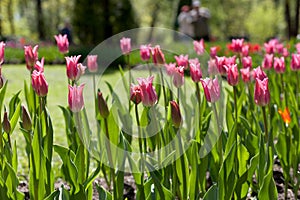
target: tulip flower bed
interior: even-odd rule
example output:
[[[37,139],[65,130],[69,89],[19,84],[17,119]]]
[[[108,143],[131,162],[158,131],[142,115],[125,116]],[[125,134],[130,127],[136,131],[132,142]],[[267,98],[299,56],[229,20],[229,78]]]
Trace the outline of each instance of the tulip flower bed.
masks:
[[[1,199],[123,199],[127,187],[124,183],[129,176],[135,182],[130,186],[136,190],[127,199],[249,199],[253,198],[266,199],[298,198],[300,180],[299,167],[300,156],[299,101],[300,43],[288,48],[283,43],[276,39],[271,40],[260,47],[247,43],[242,39],[234,39],[226,48],[226,55],[220,52],[217,46],[206,47],[203,40],[193,42],[195,54],[192,56],[187,54],[175,55],[168,54],[158,45],[141,44],[139,51],[141,64],[134,67],[129,63],[132,51],[130,38],[120,38],[120,49],[126,62],[125,66],[119,68],[120,80],[103,81],[97,84],[99,65],[98,55],[92,53],[88,55],[85,62],[80,63],[81,55],[67,56],[69,48],[66,36],[55,36],[59,50],[66,60],[66,82],[64,88],[69,91],[66,97],[69,106],[59,106],[65,123],[65,135],[67,143],[65,146],[54,142],[54,135],[59,134],[53,126],[58,118],[52,116],[48,106],[51,87],[47,81],[47,72],[44,68],[45,59],[38,56],[38,46],[25,46],[24,51],[26,67],[30,76],[30,83],[24,82],[23,91],[25,99],[20,99],[20,91],[7,100],[7,88],[9,83],[0,75],[0,137],[0,193]],[[24,148],[28,165],[28,192],[27,196],[19,190],[20,179],[17,140],[12,140],[11,136],[17,129],[21,131],[25,140]],[[5,74],[5,43],[0,42],[1,73]],[[55,174],[53,160],[54,154],[59,156],[61,175]],[[62,175],[64,183],[55,188],[55,177]],[[86,67],[89,72],[90,86],[84,74]],[[172,56],[173,63],[166,63],[166,56]],[[85,91],[90,93],[89,98],[84,98]],[[99,177],[104,184],[98,184]]]

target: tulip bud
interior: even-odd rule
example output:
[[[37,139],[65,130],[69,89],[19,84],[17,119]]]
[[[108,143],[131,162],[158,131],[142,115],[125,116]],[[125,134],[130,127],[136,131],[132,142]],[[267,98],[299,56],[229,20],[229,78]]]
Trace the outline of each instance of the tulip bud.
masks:
[[[175,86],[177,88],[181,87],[184,83],[184,67],[182,66],[178,66],[180,67],[176,67],[173,74],[173,83]]]
[[[135,104],[139,104],[142,100],[142,98],[141,89],[139,85],[136,85],[132,84],[130,90],[130,100],[134,102]]]
[[[103,118],[107,118],[109,116],[109,112],[106,101],[105,101],[103,97],[102,92],[101,93],[99,89],[98,92],[98,107],[100,114]]]
[[[28,112],[24,106],[22,106],[22,111],[21,120],[22,120],[21,124],[22,128],[28,131],[30,131],[32,128],[32,123],[31,118]]]
[[[3,129],[6,133],[10,133],[11,129],[11,127],[9,119],[6,111],[5,111],[2,124],[3,128]]]
[[[176,101],[172,100],[174,101],[170,101],[171,109],[171,116],[173,124],[176,128],[179,128],[181,124],[182,120],[180,109],[180,108]]]
[[[152,50],[152,55],[153,63],[156,65],[162,64],[161,65],[165,64],[165,58],[163,52],[161,50],[159,45],[156,45]]]

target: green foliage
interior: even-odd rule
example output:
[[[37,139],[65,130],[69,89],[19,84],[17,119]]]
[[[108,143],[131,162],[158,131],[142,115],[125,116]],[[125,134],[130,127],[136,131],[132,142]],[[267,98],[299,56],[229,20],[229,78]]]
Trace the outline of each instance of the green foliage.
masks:
[[[263,42],[267,39],[273,37],[283,35],[285,26],[284,21],[283,15],[280,14],[283,13],[283,8],[278,5],[277,7],[274,2],[275,1],[270,0],[266,0],[264,1],[258,1],[260,2],[253,1],[250,11],[248,15],[247,19],[245,19],[245,24],[247,32],[248,32],[251,39],[252,40],[260,42]]]

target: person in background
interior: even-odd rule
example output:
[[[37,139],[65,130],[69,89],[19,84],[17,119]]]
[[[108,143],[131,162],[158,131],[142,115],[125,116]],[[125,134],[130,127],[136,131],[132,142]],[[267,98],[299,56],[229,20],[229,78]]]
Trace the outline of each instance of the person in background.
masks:
[[[199,0],[195,0],[192,4],[193,8],[190,12],[190,14],[192,17],[192,24],[194,28],[194,38],[195,40],[199,40],[203,38],[205,41],[209,41],[210,39],[210,31],[209,24],[208,22],[211,16],[210,12],[207,8],[201,7],[201,3]]]
[[[185,5],[181,7],[181,11],[177,18],[179,25],[179,30],[180,32],[185,34],[189,36],[190,37],[194,38],[194,31],[192,23],[193,19],[190,13],[190,7],[187,5]]]
[[[65,21],[65,25],[64,26],[61,30],[60,32],[63,36],[64,35],[66,34],[69,42],[69,44],[73,44],[73,40],[72,36],[71,25],[69,21]]]

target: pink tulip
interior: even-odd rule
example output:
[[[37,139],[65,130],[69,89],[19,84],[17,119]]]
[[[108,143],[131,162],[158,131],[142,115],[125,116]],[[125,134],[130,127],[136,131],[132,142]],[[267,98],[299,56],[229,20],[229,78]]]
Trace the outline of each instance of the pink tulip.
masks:
[[[289,56],[289,52],[287,48],[283,48],[282,56],[286,58],[287,57]]]
[[[296,71],[296,70],[300,70],[300,54],[292,54],[291,65],[291,70]]]
[[[123,37],[120,41],[120,44],[121,50],[124,55],[128,55],[131,51],[131,40],[132,39]]]
[[[152,106],[157,103],[157,95],[152,83],[154,78],[154,76],[151,76],[147,78],[138,78],[137,80],[139,84],[141,90],[142,98],[142,102],[144,106]]]
[[[57,35],[54,36],[56,40],[57,44],[57,46],[60,52],[64,54],[65,54],[69,52],[69,42],[66,34],[62,36],[61,34]]]
[[[281,58],[275,57],[274,60],[274,68],[277,73],[284,73],[285,71],[285,64],[284,57],[279,57]]]
[[[36,70],[34,70],[31,76],[32,80],[32,86],[35,92],[38,96],[43,97],[47,95],[48,91],[48,84],[46,80],[43,72],[40,72]]]
[[[152,51],[152,55],[153,63],[156,65],[164,65],[165,63],[165,58],[163,52],[161,50],[159,45],[157,45],[150,51]]]
[[[232,42],[231,47],[232,47],[234,52],[241,52],[242,50],[243,45],[244,41],[244,39],[232,39]]]
[[[202,55],[204,53],[205,49],[204,40],[202,39],[199,41],[195,41],[197,40],[193,41],[193,43],[195,52],[199,55]]]
[[[178,105],[176,101],[172,100],[174,101],[170,101],[171,112],[171,116],[172,120],[173,123],[176,128],[179,128],[182,122],[182,118],[179,105]]]
[[[226,65],[227,69],[227,80],[229,84],[229,85],[234,86],[238,84],[239,78],[238,80],[239,76],[238,71],[237,64],[233,64],[231,65]]]
[[[277,39],[273,39],[271,40],[267,43],[264,43],[264,47],[267,54],[274,54],[276,50],[276,45],[278,44],[278,40]]]
[[[262,80],[266,78],[267,78],[267,77],[266,73],[262,70],[260,66],[258,67],[254,69],[253,68],[252,74],[253,80],[257,79]]]
[[[97,72],[98,68],[97,57],[99,56],[95,55],[88,55],[87,58],[87,66],[89,71],[93,73],[96,72]]]
[[[176,63],[168,63],[170,64],[165,64],[165,67],[167,75],[172,76],[173,76],[174,71],[176,67]]]
[[[2,41],[0,43],[0,64],[1,66],[4,62],[4,56],[5,48],[6,44]]]
[[[34,66],[36,66],[34,68],[39,72],[44,72],[44,57],[40,60],[42,61],[39,61],[37,60]]]
[[[242,60],[243,69],[244,68],[250,68],[251,70],[252,66],[252,57],[248,56],[247,57],[243,57]]]
[[[278,54],[282,54],[283,53],[284,45],[282,43],[278,43],[275,45],[275,49]]]
[[[73,86],[69,85],[68,102],[70,110],[75,113],[80,111],[82,110],[84,106],[84,102],[83,95],[84,84],[79,85],[81,86],[77,86],[75,85]]]
[[[135,104],[139,104],[142,100],[142,95],[140,86],[138,85],[131,84],[130,91],[130,100],[134,102]]]
[[[217,55],[217,47],[211,47],[210,50],[210,57],[213,59],[215,59]]]
[[[189,65],[194,64],[198,65],[197,64],[199,63],[199,59],[197,58],[192,58],[194,59],[189,59],[189,61],[188,59]]]
[[[210,59],[208,62],[208,74],[211,76],[217,75],[218,73],[218,68],[216,62],[216,60],[214,59]]]
[[[216,62],[218,70],[221,75],[223,75],[227,73],[225,65],[226,63],[226,57],[222,56],[224,57],[220,57],[216,56]]]
[[[175,86],[177,88],[181,87],[184,83],[184,67],[182,66],[178,66],[180,67],[176,67],[173,74],[173,83]]]
[[[78,80],[80,77],[84,72],[83,66],[78,63],[79,59],[80,59],[81,55],[79,55],[77,56],[65,57],[66,61],[67,76],[68,78],[69,79],[73,81]]]
[[[240,70],[243,82],[245,83],[249,83],[251,79],[251,77],[250,68],[244,68],[240,69]]]
[[[262,63],[262,68],[265,69],[271,69],[273,66],[273,56],[274,58],[273,54],[265,54],[264,59]]]
[[[220,87],[218,81],[218,80],[216,77],[215,79],[205,78],[206,79],[201,79],[201,83],[203,87],[205,96],[207,101],[213,103],[219,100],[220,96]]]
[[[35,64],[38,59],[38,45],[36,45],[36,47],[35,45],[33,49],[32,46],[24,46],[24,52],[25,56],[26,66],[29,71],[32,71]]]
[[[186,69],[188,68],[189,61],[188,56],[189,55],[182,55],[182,54],[178,56],[175,56],[176,61],[178,66],[183,66],[185,70]]]
[[[231,65],[236,64],[236,56],[231,56],[233,57],[225,57],[225,64],[227,65]]]
[[[144,61],[148,61],[150,59],[151,55],[151,46],[149,45],[141,45],[140,48],[140,55],[142,60]]]
[[[242,56],[245,57],[249,56],[249,50],[250,46],[248,45],[244,45],[242,48]]]
[[[190,73],[191,77],[194,82],[200,82],[200,81],[202,77],[202,72],[200,67],[200,63],[196,64],[192,63],[190,66]]]
[[[269,104],[270,100],[270,94],[268,86],[268,78],[261,80],[257,78],[256,81],[255,85],[254,98],[255,103],[260,106],[265,106]]]

